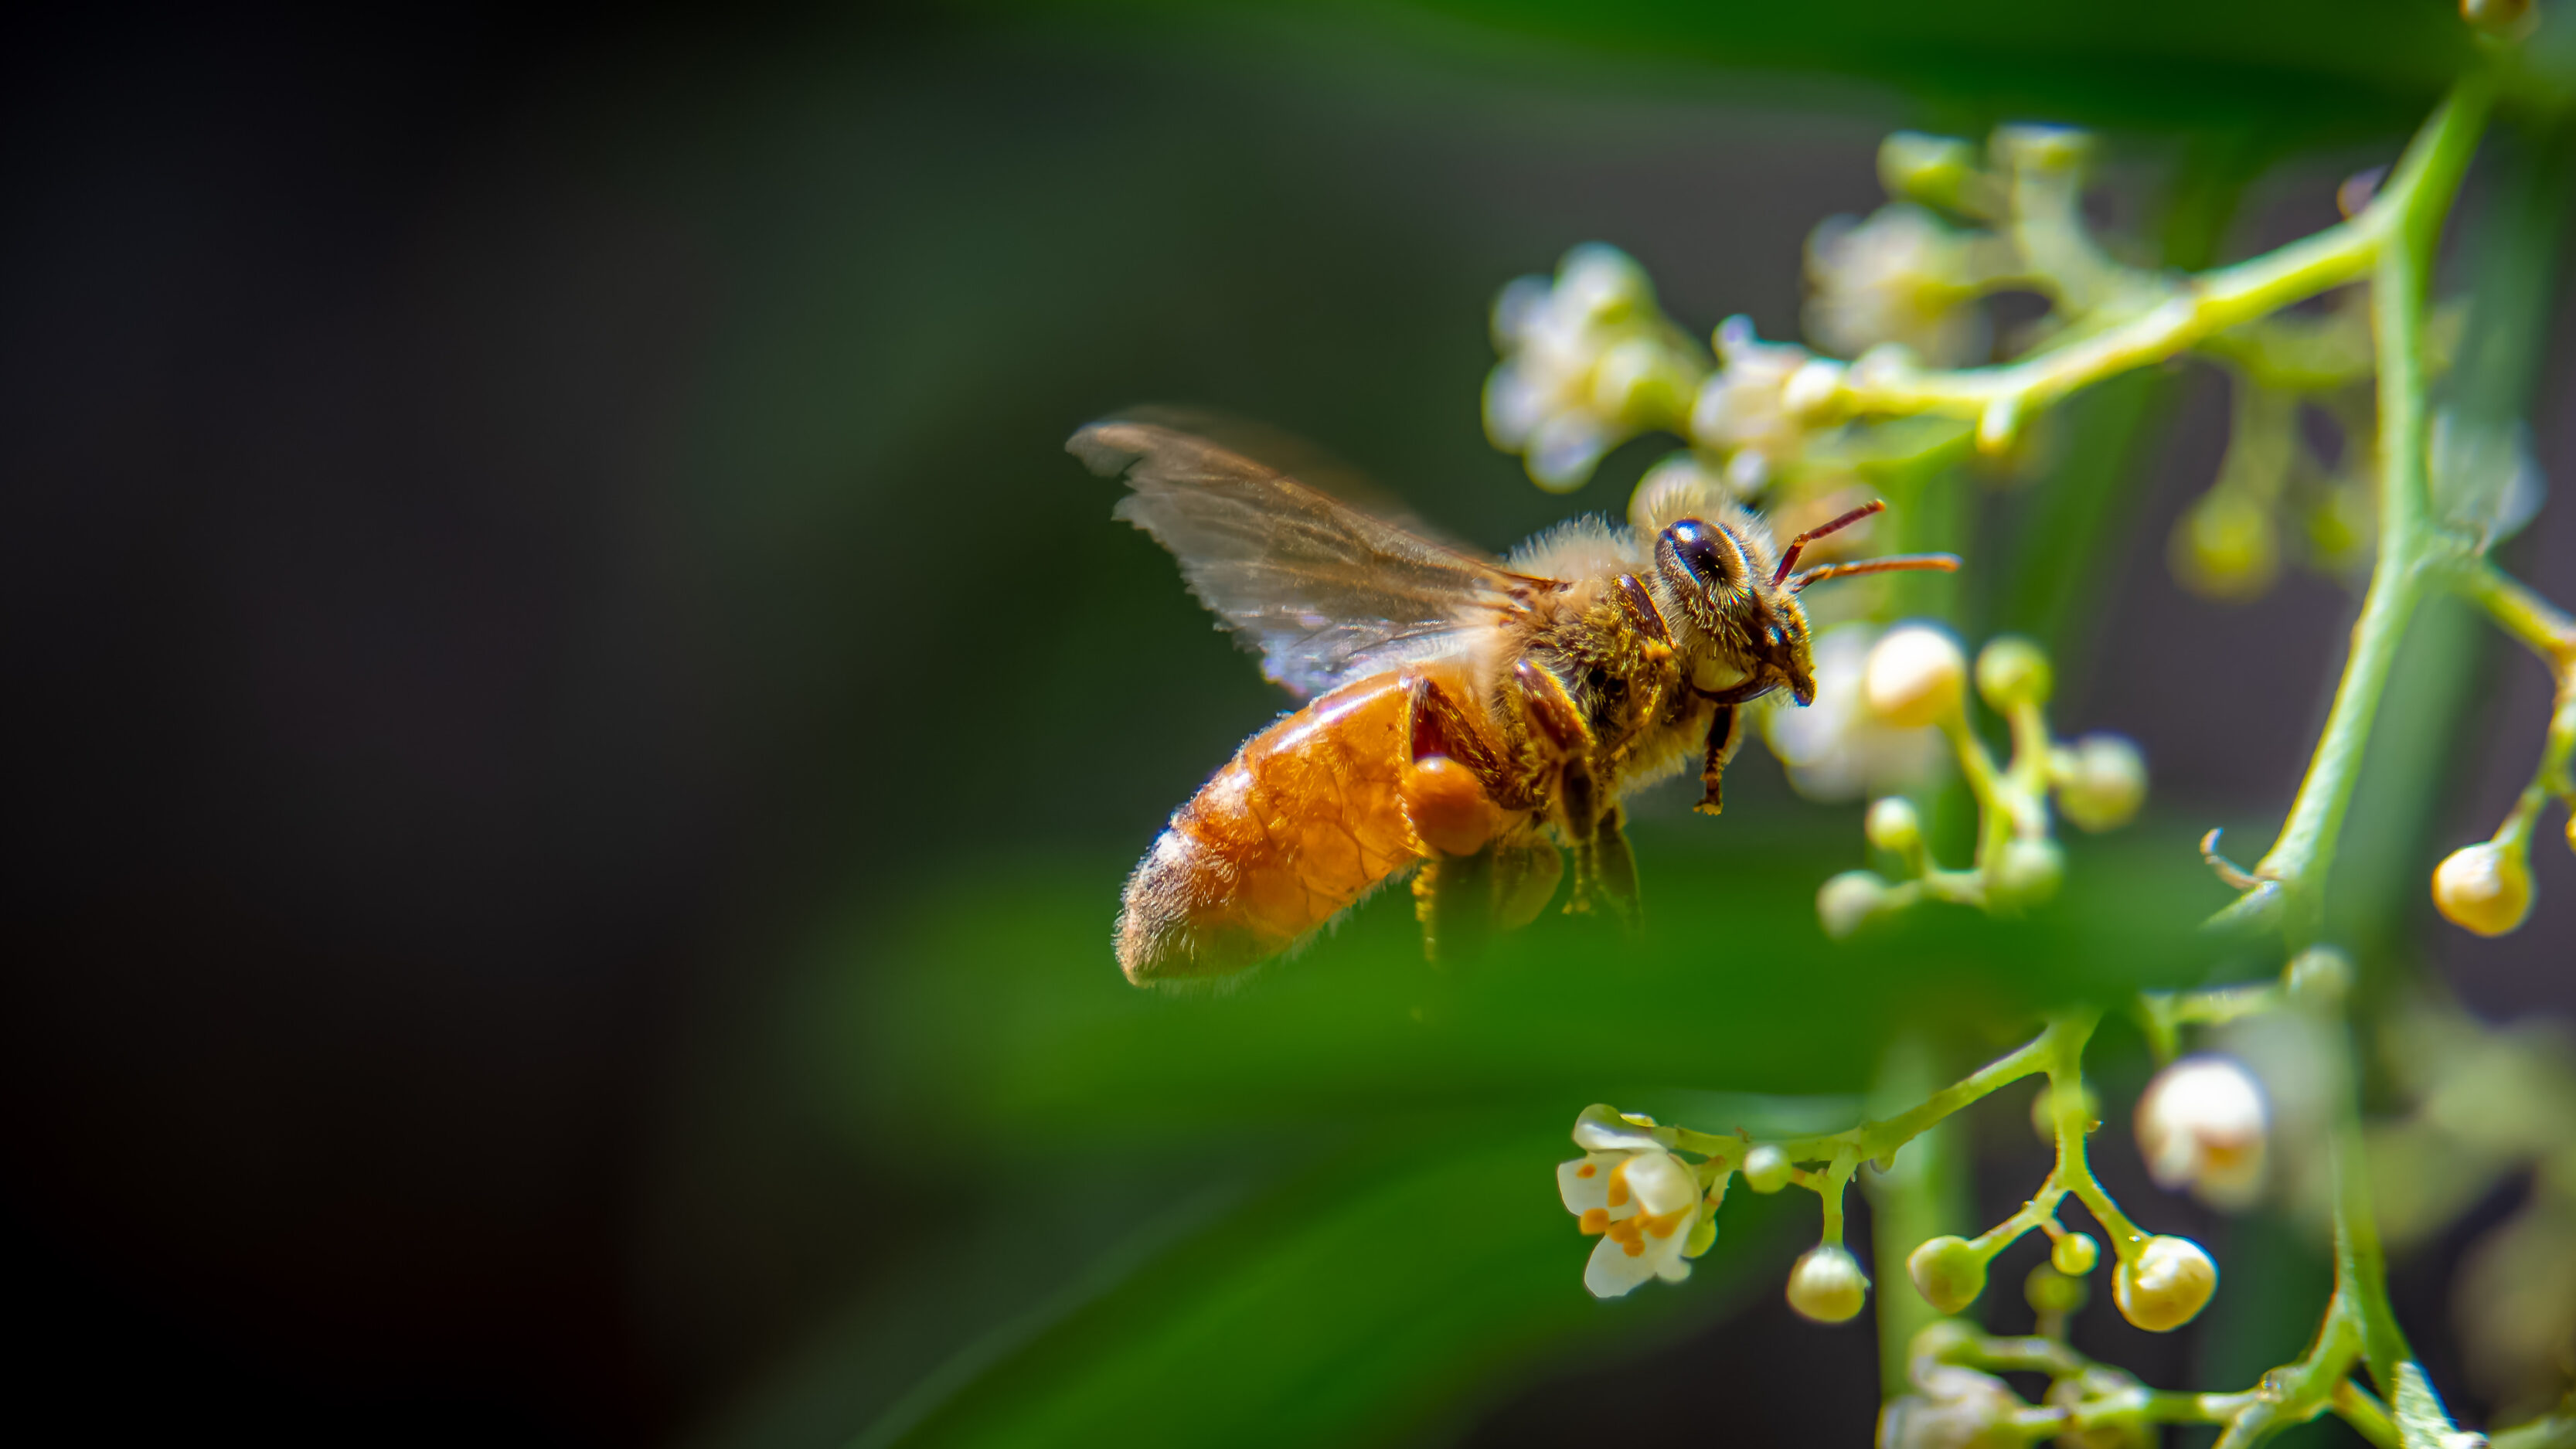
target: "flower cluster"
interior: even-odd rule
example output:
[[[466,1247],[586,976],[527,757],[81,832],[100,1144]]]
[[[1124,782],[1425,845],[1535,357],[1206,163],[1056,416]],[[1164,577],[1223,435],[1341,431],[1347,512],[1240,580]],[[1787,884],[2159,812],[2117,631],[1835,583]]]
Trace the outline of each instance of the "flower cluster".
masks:
[[[1976,690],[2010,727],[2013,751],[1999,768],[1967,718],[1968,661],[1950,634],[1934,625],[1909,624],[1887,632],[1872,645],[1856,681],[1859,707],[1878,729],[1941,733],[1952,747],[1981,814],[1977,858],[1971,870],[1944,870],[1932,859],[1915,807],[1900,795],[1875,800],[1865,822],[1869,841],[1898,862],[1903,873],[1895,882],[1870,871],[1850,871],[1829,879],[1819,891],[1818,914],[1827,934],[1840,938],[1923,899],[1945,900],[2001,913],[2041,905],[2055,893],[2064,872],[2063,853],[2051,835],[2051,799],[2065,819],[2090,832],[2117,828],[2136,816],[2146,790],[2145,764],[2135,745],[2117,735],[2095,734],[2067,744],[2052,740],[2043,715],[2054,677],[2045,654],[2029,640],[2008,636],[1990,641],[1976,660]]]
[[[2233,400],[2228,446],[2213,485],[2176,520],[2167,553],[2175,578],[2193,592],[2221,601],[2247,601],[2268,592],[2286,560],[2297,559],[2320,573],[2343,577],[2367,562],[2375,536],[2376,420],[2367,311],[2348,302],[2317,318],[2275,318],[2213,347],[2229,370]],[[2313,417],[2329,423],[2340,437],[2336,462],[2327,464],[2310,443],[2303,420]]]
[[[2233,431],[2217,478],[2174,527],[2167,559],[2184,586],[2213,599],[2253,598],[2292,564],[2372,576],[2325,732],[2273,848],[2248,871],[2201,850],[2240,898],[2213,924],[2280,933],[2288,963],[2277,981],[2139,997],[2134,1012],[2162,1066],[2130,1118],[2150,1177],[2229,1212],[2262,1196],[2333,1221],[2337,1282],[2307,1353],[2241,1393],[2157,1392],[2070,1349],[2065,1329],[2102,1266],[2120,1315],[2150,1332],[2193,1322],[2218,1291],[2218,1265],[2197,1242],[2138,1228],[2089,1169],[2086,1143],[2105,1115],[2081,1068],[2099,1006],[2063,1009],[2031,1043],[1893,1116],[1823,1135],[1763,1142],[1589,1108],[1559,1191],[1596,1247],[1584,1281],[1603,1297],[1688,1274],[1736,1174],[1757,1192],[1814,1191],[1823,1225],[1785,1285],[1796,1311],[1825,1323],[1857,1317],[1872,1285],[1843,1240],[1842,1197],[1863,1172],[1904,1200],[1895,1156],[1949,1115],[2019,1079],[2045,1075],[2033,1119],[2056,1165],[2020,1210],[1983,1232],[1877,1244],[1937,1314],[1971,1313],[2003,1248],[2037,1230],[2049,1256],[2023,1283],[2038,1331],[2002,1339],[1949,1319],[1919,1335],[1879,1427],[1883,1449],[2032,1445],[2143,1449],[2166,1421],[2218,1425],[2233,1445],[2333,1412],[2375,1444],[2469,1444],[2406,1351],[2386,1290],[2376,1212],[2395,1242],[2450,1222],[2507,1175],[2529,1175],[2530,1201],[2479,1246],[2461,1280],[2463,1328],[2501,1400],[2542,1411],[2576,1376],[2576,1054],[2428,1011],[2363,1001],[2349,962],[2326,945],[2325,878],[2406,626],[2424,597],[2465,596],[2540,657],[2557,684],[2548,734],[2529,784],[2495,832],[2442,860],[2431,886],[2446,919],[2485,936],[2515,930],[2534,904],[2529,851],[2554,803],[2576,808],[2576,621],[2494,567],[2488,552],[2531,519],[2544,487],[2515,407],[2514,343],[2464,342],[2463,311],[2424,298],[2442,229],[2494,95],[2479,79],[2455,90],[2396,164],[2352,179],[2336,194],[2347,221],[2266,255],[2190,275],[2120,262],[2093,234],[2082,205],[2092,141],[2063,127],[2005,126],[1984,143],[1900,133],[1879,154],[1887,206],[1820,225],[1807,244],[1806,345],[1766,340],[1731,317],[1702,354],[1658,312],[1634,264],[1603,249],[1578,250],[1553,282],[1525,278],[1499,303],[1488,426],[1549,487],[1574,487],[1617,440],[1661,428],[1689,445],[1650,472],[1631,504],[1640,519],[1668,517],[1677,498],[1759,501],[1780,520],[1858,483],[1900,497],[1972,455],[2029,459],[2028,420],[2105,378],[2194,356],[2223,368],[2234,390]],[[1994,638],[1974,658],[1938,624],[1886,625],[1896,600],[1854,592],[1855,614],[1817,617],[1814,703],[1757,716],[1798,790],[1823,798],[1871,797],[1865,835],[1897,868],[1838,874],[1818,891],[1818,917],[1835,938],[1928,899],[2012,915],[2050,899],[2066,869],[2055,822],[2108,831],[2138,814],[2148,779],[2138,747],[2113,734],[2061,742],[2047,728],[2051,660],[2029,640]],[[2385,1045],[2411,1115],[2364,1129],[2351,1012],[2380,1012],[2409,1040]],[[1917,804],[1947,755],[1977,806],[1974,860],[1955,870],[1937,863]],[[2531,27],[2520,0],[2461,0],[2498,52]],[[2473,283],[2481,317],[2528,310],[2550,279],[2536,262],[2520,287]],[[2497,1442],[2576,1445],[2576,1397]],[[2042,315],[2000,336],[1987,300],[2004,291],[2038,296]],[[2011,748],[1999,764],[1971,716],[1979,699],[2005,723]],[[2189,1027],[2226,1027],[2219,1049],[2183,1050]],[[2013,1372],[2049,1381],[2037,1403],[2014,1392]],[[2092,1232],[2058,1220],[2068,1197],[2090,1212]],[[2537,180],[2515,207],[2554,216]],[[2525,227],[2513,244],[2541,257],[2544,232]]]
[[[2078,1063],[2097,1018],[2077,1015],[2055,1023],[2035,1041],[1940,1095],[1946,1106],[1817,1137],[1762,1142],[1742,1134],[1709,1134],[1596,1105],[1581,1113],[1572,1135],[1585,1156],[1558,1166],[1559,1193],[1583,1232],[1603,1236],[1586,1269],[1584,1284],[1599,1297],[1622,1295],[1653,1276],[1678,1281],[1716,1236],[1715,1216],[1735,1175],[1765,1195],[1795,1185],[1816,1193],[1824,1209],[1820,1240],[1797,1261],[1786,1284],[1786,1299],[1804,1317],[1831,1324],[1853,1319],[1866,1306],[1870,1281],[1842,1240],[1844,1192],[1865,1161],[1887,1167],[1910,1140],[1950,1112],[2018,1078],[2045,1071],[2051,1082],[2050,1138],[2057,1150],[2057,1167],[2020,1212],[1974,1239],[1938,1235],[1915,1247],[1906,1272],[1922,1296],[1944,1315],[1964,1311],[1984,1292],[1990,1260],[2034,1228],[2052,1238],[2051,1272],[2079,1284],[2101,1260],[2101,1243],[2058,1222],[2057,1208],[2071,1194],[2101,1223],[2114,1252],[2113,1297],[2124,1317],[2143,1329],[2167,1331],[2195,1318],[2216,1289],[2217,1268],[2205,1252],[2189,1239],[2144,1233],[2131,1223],[2091,1174],[2084,1145],[2090,1127]],[[2215,1141],[2211,1125],[2184,1112],[2178,1130]],[[2230,1137],[2227,1150],[2260,1156],[2260,1147]]]
[[[1494,343],[1502,359],[1489,376],[1483,400],[1487,433],[1498,449],[1523,455],[1532,480],[1553,491],[1570,491],[1588,480],[1601,457],[1627,438],[1652,429],[1678,431],[1708,366],[1703,354],[1658,310],[1651,281],[1636,262],[1618,249],[1595,242],[1568,252],[1553,279],[1527,275],[1506,286],[1491,313]]]

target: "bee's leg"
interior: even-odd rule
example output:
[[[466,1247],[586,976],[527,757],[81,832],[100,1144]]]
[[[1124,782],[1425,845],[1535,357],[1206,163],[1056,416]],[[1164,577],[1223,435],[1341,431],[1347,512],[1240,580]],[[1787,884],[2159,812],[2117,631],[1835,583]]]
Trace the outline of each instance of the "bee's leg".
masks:
[[[1529,925],[1552,898],[1563,876],[1562,853],[1534,829],[1498,841],[1494,849],[1494,890],[1495,912],[1498,924],[1509,930]]]
[[[1514,685],[1522,710],[1557,761],[1554,799],[1556,822],[1575,855],[1575,881],[1566,910],[1577,913],[1589,909],[1595,874],[1594,847],[1603,802],[1591,766],[1596,740],[1560,679],[1525,659],[1514,667]]]
[[[1716,706],[1708,731],[1703,775],[1704,799],[1693,808],[1702,813],[1717,815],[1722,809],[1721,783],[1723,771],[1741,742],[1741,724],[1738,707],[1730,703]]]
[[[1493,797],[1497,766],[1495,750],[1453,697],[1434,680],[1417,674],[1409,681],[1404,726],[1408,750],[1399,770],[1398,798],[1416,837],[1436,856],[1466,857],[1484,850],[1505,821]]]
[[[1417,919],[1423,931],[1425,958],[1438,963],[1467,959],[1479,953],[1489,938],[1497,918],[1497,846],[1490,844],[1474,853],[1462,855],[1436,854],[1423,863],[1413,882]]]
[[[1639,917],[1639,893],[1634,856],[1624,835],[1622,812],[1613,804],[1601,814],[1594,837],[1595,880],[1603,896],[1626,924],[1634,925]]]

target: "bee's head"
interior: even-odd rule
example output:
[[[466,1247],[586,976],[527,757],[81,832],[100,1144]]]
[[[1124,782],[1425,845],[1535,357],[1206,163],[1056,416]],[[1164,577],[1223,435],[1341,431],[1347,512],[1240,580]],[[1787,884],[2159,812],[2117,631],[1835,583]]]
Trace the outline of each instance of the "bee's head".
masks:
[[[1808,625],[1797,595],[1809,584],[1842,575],[1903,570],[1956,570],[1959,561],[1949,554],[1884,557],[1793,572],[1805,545],[1884,509],[1884,502],[1873,502],[1799,535],[1774,559],[1767,532],[1747,514],[1726,522],[1683,517],[1660,531],[1653,566],[1664,589],[1717,658],[1744,676],[1740,698],[1786,687],[1802,706],[1811,702],[1814,694],[1812,651]]]
[[[1813,697],[1812,660],[1808,625],[1793,588],[1779,576],[1768,544],[1757,529],[1687,517],[1662,530],[1655,549],[1655,570],[1682,614],[1720,658],[1762,689],[1787,687],[1802,705]]]

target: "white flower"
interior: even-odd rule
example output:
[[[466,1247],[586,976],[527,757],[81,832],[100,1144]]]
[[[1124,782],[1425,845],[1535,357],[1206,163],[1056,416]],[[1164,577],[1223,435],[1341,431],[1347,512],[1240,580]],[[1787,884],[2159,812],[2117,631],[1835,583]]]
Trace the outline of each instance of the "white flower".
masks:
[[[1912,1376],[1919,1391],[1891,1399],[1883,1405],[1876,1436],[1879,1449],[2003,1449],[2032,1442],[2016,1422],[2016,1414],[2026,1406],[2003,1380],[1961,1366],[1917,1362]]]
[[[1503,359],[1489,376],[1484,398],[1487,433],[1497,448],[1523,455],[1531,477],[1545,487],[1563,492],[1582,485],[1605,452],[1644,427],[1677,424],[1707,366],[1659,311],[1644,270],[1622,252],[1596,242],[1569,251],[1554,279],[1527,276],[1510,283],[1496,300],[1492,321],[1495,344]]]
[[[1829,628],[1816,636],[1813,643],[1815,694],[1812,704],[1799,708],[1783,701],[1760,716],[1765,742],[1787,768],[1792,785],[1803,794],[1819,800],[1847,800],[1870,794],[1908,793],[1933,781],[1948,753],[1937,729],[1895,729],[1877,721],[1863,700],[1864,673],[1879,631],[1867,624],[1853,623]]]
[[[1703,447],[1729,457],[1729,478],[1743,492],[1759,487],[1773,469],[1793,459],[1806,441],[1809,426],[1790,408],[1786,394],[1792,379],[1814,359],[1803,347],[1761,342],[1746,317],[1734,316],[1722,323],[1715,338],[1720,367],[1700,384],[1689,422],[1691,437]]]
[[[2261,1089],[2249,1072],[2231,1057],[2204,1054],[2184,1058],[2165,1068],[2149,1086],[2136,1107],[2135,1134],[2153,1179],[2168,1189],[2188,1187],[2214,1206],[2236,1210],[2250,1205],[2261,1189],[2270,1115]]]
[[[1825,349],[1851,358],[1885,342],[1900,344],[1937,366],[1954,366],[1977,360],[1988,348],[1986,315],[1973,303],[2003,272],[1995,241],[1952,228],[1921,207],[1901,203],[1886,205],[1863,222],[1836,216],[1821,224],[1809,239],[1806,268],[1812,290],[1805,312],[1806,331]]]
[[[1573,1136],[1586,1155],[1558,1166],[1560,1196],[1584,1233],[1602,1235],[1585,1270],[1584,1285],[1597,1298],[1622,1296],[1651,1277],[1679,1282],[1691,1273],[1685,1255],[1703,1208],[1700,1187],[1692,1169],[1670,1154],[1650,1132],[1598,1104],[1580,1115]]]

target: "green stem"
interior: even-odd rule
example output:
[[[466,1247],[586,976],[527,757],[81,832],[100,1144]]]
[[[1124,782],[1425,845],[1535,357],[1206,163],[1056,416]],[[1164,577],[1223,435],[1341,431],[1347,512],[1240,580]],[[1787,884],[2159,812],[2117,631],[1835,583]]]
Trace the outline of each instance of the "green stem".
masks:
[[[2314,941],[2322,928],[2324,889],[2371,727],[2408,622],[2426,592],[2426,565],[2439,543],[2430,521],[2427,491],[2424,322],[2426,290],[2440,230],[2485,118],[2489,94],[2483,79],[2463,82],[2426,125],[2381,197],[2358,220],[2381,243],[2374,247],[2373,306],[2377,334],[2380,417],[2380,543],[2373,574],[2329,720],[2280,836],[2253,873],[2279,885],[2285,932],[2294,951]]]

